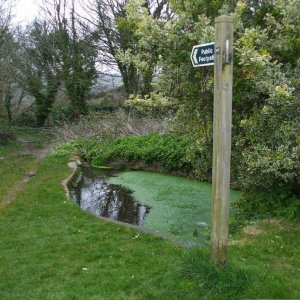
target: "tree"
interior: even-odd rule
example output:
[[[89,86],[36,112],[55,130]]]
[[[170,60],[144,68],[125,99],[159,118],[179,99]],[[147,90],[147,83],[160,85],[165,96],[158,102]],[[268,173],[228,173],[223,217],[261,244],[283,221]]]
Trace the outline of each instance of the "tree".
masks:
[[[71,102],[71,108],[74,116],[77,117],[83,114],[87,113],[86,101],[89,96],[89,92],[96,75],[95,63],[96,53],[93,37],[83,31],[78,31],[78,22],[76,17],[75,4],[74,0],[71,3],[71,8],[67,11],[67,4],[66,0],[60,0],[54,2],[54,9],[48,8],[47,13],[48,22],[52,24],[56,39],[56,44],[55,42],[57,60],[61,68],[61,78]],[[67,15],[69,12],[69,18]]]
[[[10,23],[11,19],[11,1],[2,0],[0,4],[0,145],[6,144],[9,140],[15,138],[10,128],[12,116],[11,111],[11,102],[15,87],[16,70],[17,60],[18,56],[16,54],[17,50],[17,46],[14,39],[13,34]]]
[[[23,39],[23,44],[24,54],[22,66],[22,74],[26,89],[29,94],[35,97],[36,109],[36,122],[37,126],[44,126],[56,97],[57,92],[61,82],[60,73],[58,66],[55,44],[56,44],[56,36],[55,32],[51,31],[49,24],[37,20],[32,23]]]
[[[56,98],[59,87],[64,86],[69,97],[71,106],[72,116],[77,117],[83,114],[87,113],[86,101],[89,96],[89,91],[95,77],[96,72],[95,67],[95,61],[96,53],[93,40],[90,36],[78,31],[76,24],[75,11],[75,4],[74,0],[70,9],[67,6],[67,0],[59,0],[52,3],[45,4],[45,16],[43,20],[35,20],[29,28],[23,39],[24,57],[22,68],[23,80],[26,84],[27,93],[35,97],[37,126],[43,126],[44,125],[54,103]]]
[[[3,43],[1,44],[0,51],[0,94],[2,106],[2,118],[4,118],[9,126],[12,122],[11,101],[15,94],[18,88],[17,79],[19,75],[18,70],[18,64],[20,61],[18,50],[19,46],[15,40],[12,31],[6,31],[3,35]]]
[[[87,8],[87,12],[89,15],[86,25],[91,33],[97,38],[98,42],[99,61],[108,68],[120,72],[124,84],[125,90],[128,95],[133,94],[137,94],[139,90],[144,94],[150,93],[153,73],[153,69],[148,68],[146,72],[138,72],[134,64],[125,62],[119,58],[118,53],[129,51],[137,55],[137,42],[135,34],[136,27],[135,23],[127,19],[125,8],[129,0],[89,0]],[[158,1],[149,1],[144,1],[143,5],[147,12],[157,19],[164,15],[168,17],[168,8],[166,0]]]

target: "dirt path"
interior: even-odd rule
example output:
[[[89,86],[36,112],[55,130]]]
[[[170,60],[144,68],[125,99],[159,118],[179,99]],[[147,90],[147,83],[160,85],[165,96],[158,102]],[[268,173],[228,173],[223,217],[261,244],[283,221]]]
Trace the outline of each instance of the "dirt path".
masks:
[[[32,168],[28,168],[28,170],[26,170],[26,174],[22,177],[22,179],[15,184],[5,196],[2,200],[0,204],[0,210],[4,208],[12,202],[16,197],[18,193],[22,190],[26,183],[30,181],[32,177],[36,176],[36,174],[39,163],[49,155],[53,149],[51,145],[46,145],[42,148],[36,147],[36,144],[29,139],[23,137],[17,139],[21,144],[21,150],[20,155],[31,155],[35,157]]]
[[[47,157],[53,149],[51,145],[46,145],[45,147],[41,148],[36,147],[35,143],[28,139],[24,138],[18,138],[18,140],[21,144],[22,150],[21,149],[21,154],[26,155],[26,154],[30,154],[37,158],[39,160],[41,160]]]

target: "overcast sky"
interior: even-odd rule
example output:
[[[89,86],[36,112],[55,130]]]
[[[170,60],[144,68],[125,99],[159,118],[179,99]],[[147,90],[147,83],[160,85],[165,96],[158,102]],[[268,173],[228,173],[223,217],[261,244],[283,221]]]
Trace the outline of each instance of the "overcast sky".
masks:
[[[19,23],[19,22],[23,23],[32,21],[37,15],[38,14],[39,6],[42,2],[42,0],[16,0],[15,5],[15,9],[14,7],[13,12],[14,17],[13,19],[14,23]]]
[[[14,8],[12,13],[14,17],[13,18],[13,23],[20,23],[24,24],[32,21],[35,17],[39,16],[39,12],[41,7],[43,7],[44,0],[12,0],[14,4]],[[80,5],[78,5],[79,1],[75,2],[75,7],[76,11],[81,13],[81,15],[85,15],[84,10],[80,9]],[[51,1],[48,2],[51,3]]]

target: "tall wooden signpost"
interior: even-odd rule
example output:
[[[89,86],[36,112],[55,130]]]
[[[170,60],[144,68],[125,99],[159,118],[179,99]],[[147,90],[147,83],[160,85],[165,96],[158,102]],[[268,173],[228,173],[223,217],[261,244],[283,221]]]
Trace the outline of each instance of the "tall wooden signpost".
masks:
[[[233,22],[231,17],[227,16],[221,16],[215,19],[215,40],[213,52],[207,49],[208,45],[212,47],[213,43],[194,46],[191,55],[192,62],[195,67],[205,66],[214,64],[214,108],[213,141],[212,196],[211,225],[211,258],[214,263],[221,266],[226,264],[227,260],[228,232],[229,210],[230,184],[230,167],[231,145],[232,101],[233,45]],[[213,57],[207,57],[213,53]]]

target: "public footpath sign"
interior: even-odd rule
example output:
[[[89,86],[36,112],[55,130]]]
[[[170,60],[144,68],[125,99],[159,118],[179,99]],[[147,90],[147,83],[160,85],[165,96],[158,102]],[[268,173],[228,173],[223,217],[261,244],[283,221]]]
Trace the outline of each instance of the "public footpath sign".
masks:
[[[214,44],[216,44],[212,42],[212,43],[203,44],[194,46],[191,53],[191,60],[194,67],[201,67],[205,66],[214,65],[214,61],[215,49]]]
[[[232,110],[233,58],[233,21],[232,17],[226,16],[220,16],[215,19],[215,43],[199,45],[193,47],[191,55],[191,59],[194,67],[198,67],[214,65],[214,107],[213,130],[213,154],[212,177],[212,198],[211,221],[211,259],[213,263],[219,266],[224,266],[227,262],[228,240],[229,201],[230,197],[230,166],[231,144]]]

